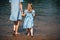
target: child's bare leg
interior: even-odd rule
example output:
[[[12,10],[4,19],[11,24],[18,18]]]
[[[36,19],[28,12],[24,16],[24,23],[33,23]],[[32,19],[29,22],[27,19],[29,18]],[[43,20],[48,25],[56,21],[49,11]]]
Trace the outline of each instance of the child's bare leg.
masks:
[[[30,33],[31,31],[31,36],[33,36],[33,28],[31,28]]]
[[[30,28],[28,28],[27,31],[27,36],[30,36]]]

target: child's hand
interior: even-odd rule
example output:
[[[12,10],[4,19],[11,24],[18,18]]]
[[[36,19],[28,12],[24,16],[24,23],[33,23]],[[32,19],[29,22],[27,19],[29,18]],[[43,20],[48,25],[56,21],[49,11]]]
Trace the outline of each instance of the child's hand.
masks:
[[[25,16],[25,13],[22,13],[22,16]]]

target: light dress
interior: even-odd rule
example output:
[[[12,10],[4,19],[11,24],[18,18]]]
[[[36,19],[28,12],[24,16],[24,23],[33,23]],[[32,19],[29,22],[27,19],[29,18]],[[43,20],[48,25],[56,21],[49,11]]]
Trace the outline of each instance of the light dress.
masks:
[[[34,24],[34,19],[33,14],[35,14],[35,11],[33,9],[32,12],[28,12],[28,10],[25,10],[24,12],[26,15],[24,20],[23,27],[24,29],[28,28],[32,28]]]
[[[19,8],[20,4],[19,6],[20,2],[23,2],[23,0],[9,0],[9,1],[11,4],[11,11],[10,20],[13,21],[22,20],[22,14],[21,16],[20,6]]]

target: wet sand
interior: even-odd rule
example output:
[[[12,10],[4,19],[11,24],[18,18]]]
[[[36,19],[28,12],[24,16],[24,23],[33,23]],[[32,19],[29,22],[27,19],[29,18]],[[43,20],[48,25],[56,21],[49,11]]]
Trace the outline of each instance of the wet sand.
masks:
[[[45,37],[40,36],[42,35],[35,36],[32,38],[28,36],[21,34],[23,35],[6,35],[0,36],[0,40],[56,40],[60,40],[60,39],[57,39],[55,36],[51,37],[47,37],[49,36]]]
[[[34,37],[33,38],[29,36],[26,35],[25,33],[26,33],[26,30],[25,30],[22,28],[22,23],[21,26],[19,27],[19,33],[22,33],[18,35],[13,35],[12,29],[13,29],[13,22],[12,22],[8,20],[7,16],[1,17],[2,19],[0,20],[0,40],[60,40],[60,32],[59,31],[60,28],[58,28],[60,26],[58,25],[58,27],[55,26],[55,25],[51,24],[49,25],[48,23],[47,24],[45,24],[45,22],[42,22],[42,21],[38,22],[38,20],[36,18],[38,18],[39,16],[36,16],[36,18],[35,18]],[[6,19],[4,17],[6,17]],[[5,19],[3,20],[3,18]],[[54,26],[54,27],[51,27]],[[46,25],[48,25],[46,26]],[[49,27],[48,27],[49,26]]]

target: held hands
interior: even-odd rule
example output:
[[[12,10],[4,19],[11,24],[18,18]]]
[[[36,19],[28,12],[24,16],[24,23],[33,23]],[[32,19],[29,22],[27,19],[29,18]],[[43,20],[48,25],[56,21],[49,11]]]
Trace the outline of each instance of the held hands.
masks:
[[[23,18],[25,15],[25,13],[23,11],[22,14]]]

